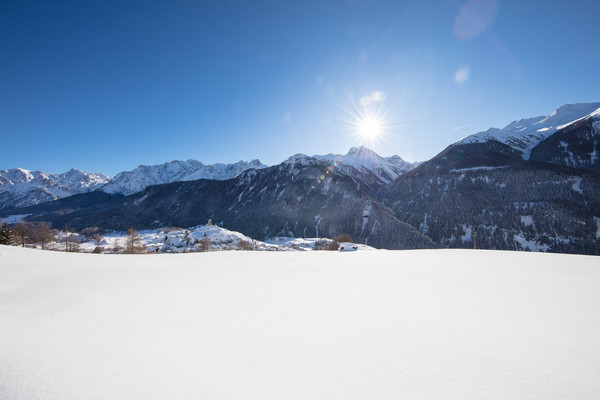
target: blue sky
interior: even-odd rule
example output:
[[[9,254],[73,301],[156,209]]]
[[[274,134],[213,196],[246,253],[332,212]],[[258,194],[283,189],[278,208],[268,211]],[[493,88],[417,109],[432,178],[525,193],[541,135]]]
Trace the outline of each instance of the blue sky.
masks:
[[[298,152],[310,154],[343,153],[362,140],[354,134],[350,114],[363,110],[361,102],[386,111],[386,136],[368,145],[383,156],[397,154],[409,161],[427,160],[461,137],[492,127],[503,127],[514,119],[548,114],[564,103],[600,101],[598,34],[599,1],[504,1],[500,0],[442,1],[111,1],[107,0],[53,1],[4,0],[0,4],[0,169],[18,167],[57,173],[75,168],[113,175],[120,171],[177,159],[195,159],[208,163],[256,159],[273,165]]]

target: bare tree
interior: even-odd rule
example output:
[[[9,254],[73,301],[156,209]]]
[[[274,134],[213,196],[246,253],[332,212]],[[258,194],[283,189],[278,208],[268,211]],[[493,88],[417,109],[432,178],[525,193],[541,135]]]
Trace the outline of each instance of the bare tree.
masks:
[[[120,244],[120,242],[117,238],[117,240],[115,240],[112,250],[113,253],[120,253],[122,250],[122,248]]]
[[[213,247],[212,243],[207,236],[205,232],[204,236],[199,242],[197,247],[199,251],[204,252],[212,250],[214,246]]]
[[[352,242],[352,237],[348,234],[338,234],[337,236],[336,234],[328,244],[326,249],[331,251],[335,251],[339,250],[340,246],[341,243],[348,242]]]
[[[314,250],[327,250],[329,245],[327,241],[323,239],[321,239],[314,242]]]
[[[80,239],[78,235],[73,233],[69,233],[64,239],[65,247],[65,251],[68,252],[79,252],[80,248]]]
[[[334,239],[333,239],[329,242],[328,242],[325,249],[331,251],[335,251],[339,250],[340,246],[340,242]]]
[[[16,244],[25,247],[25,244],[33,243],[33,233],[34,231],[31,224],[27,222],[23,222],[15,225],[12,230],[15,240]]]
[[[251,241],[245,240],[240,240],[239,244],[238,246],[240,250],[245,250],[249,251],[254,250],[254,245]]]
[[[89,236],[90,241],[91,240],[93,240],[95,241],[97,245],[100,245],[106,242],[103,235],[99,233],[94,233]]]
[[[126,245],[126,254],[132,254],[143,253],[146,248],[143,244],[141,239],[137,231],[133,228],[129,228],[127,231],[128,235]]]
[[[67,252],[69,251],[69,237],[70,233],[69,231],[69,227],[65,225],[63,228],[63,236],[61,240],[65,245],[65,247],[64,251]]]
[[[41,244],[42,250],[46,249],[48,243],[56,239],[53,233],[51,228],[51,224],[47,222],[41,222],[37,224],[34,234],[35,241]]]

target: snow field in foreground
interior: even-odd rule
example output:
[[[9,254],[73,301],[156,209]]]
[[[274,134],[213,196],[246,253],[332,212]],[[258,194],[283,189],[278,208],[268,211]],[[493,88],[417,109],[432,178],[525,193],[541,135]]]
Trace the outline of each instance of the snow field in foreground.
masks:
[[[61,253],[0,246],[0,399],[154,399],[177,398],[234,399],[600,399],[600,257],[461,250],[266,253],[258,252],[232,252],[154,255],[104,255]]]

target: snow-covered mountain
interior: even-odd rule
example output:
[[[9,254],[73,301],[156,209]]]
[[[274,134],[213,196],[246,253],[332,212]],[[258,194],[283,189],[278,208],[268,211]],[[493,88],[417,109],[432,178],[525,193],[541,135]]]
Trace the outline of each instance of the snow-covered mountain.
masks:
[[[242,161],[232,164],[220,164],[206,165],[199,161],[194,160],[182,161],[173,161],[160,165],[148,166],[142,165],[132,171],[127,171],[119,173],[108,183],[100,189],[105,192],[113,194],[118,193],[127,195],[139,192],[152,185],[182,181],[190,181],[200,179],[224,180],[234,178],[249,169],[260,169],[268,167],[256,159],[249,162]],[[289,158],[285,163],[310,162],[309,159],[326,160],[353,167],[361,174],[371,173],[385,183],[390,181],[413,167],[410,163],[406,162],[396,155],[391,157],[382,157],[366,147],[350,148],[346,155],[333,154],[321,155],[310,157],[303,154],[297,154]]]
[[[408,223],[435,241],[439,247],[465,247],[558,252],[600,255],[600,204],[597,200],[600,189],[600,160],[598,156],[600,148],[600,103],[564,105],[547,117],[538,117],[513,122],[502,130],[492,130],[474,135],[447,148],[430,160],[399,178],[378,192],[378,200],[393,209],[398,219]]]
[[[517,120],[512,122],[502,129],[492,128],[466,137],[455,144],[461,144],[484,143],[490,141],[496,141],[507,145],[521,152],[524,159],[529,159],[531,150],[541,142],[553,135],[556,131],[564,128],[580,120],[590,117],[600,116],[600,103],[579,103],[577,104],[566,104],[556,110],[548,116],[542,116],[531,118]]]
[[[385,183],[387,183],[413,168],[413,164],[405,161],[397,155],[389,157],[382,157],[373,151],[363,146],[349,148],[351,149],[344,155],[337,154],[315,155],[314,158],[321,160],[326,160],[354,167],[358,171],[363,173],[370,172],[374,174]]]
[[[220,164],[206,165],[199,161],[193,160],[186,161],[173,161],[160,165],[148,166],[142,165],[132,171],[125,171],[118,174],[112,179],[101,173],[92,173],[74,169],[62,174],[54,174],[20,168],[0,170],[0,208],[25,207],[99,189],[110,194],[120,193],[126,195],[132,194],[140,191],[151,185],[200,179],[222,180],[234,178],[247,169],[254,168],[258,169],[267,167],[258,160],[242,161],[231,164]]]
[[[100,173],[92,173],[85,171],[81,171],[74,169],[62,174],[54,174],[37,171],[33,172],[22,168],[16,168],[8,170],[0,170],[0,208],[9,207],[24,207],[76,194],[92,191],[100,187],[110,181],[109,177]]]
[[[208,165],[196,160],[181,161],[177,160],[158,165],[147,166],[142,165],[131,171],[120,172],[112,179],[103,174],[95,174],[74,170],[58,175],[39,172],[32,172],[19,168],[0,171],[0,208],[11,207],[25,207],[81,193],[97,190],[101,190],[106,193],[128,195],[137,193],[152,185],[201,179],[224,180],[236,177],[248,169],[260,169],[268,167],[256,159],[249,162],[243,161],[230,164],[219,163]],[[350,148],[346,155],[330,154],[311,157],[300,154],[290,157],[285,163],[330,161],[340,168],[351,167],[355,169],[360,179],[371,182],[374,187],[387,183],[412,168],[411,164],[404,161],[399,156],[381,157],[371,150],[364,147]],[[368,175],[371,180],[365,180]]]
[[[584,169],[597,172],[600,172],[600,159],[599,155],[600,147],[600,112],[596,112],[587,117],[579,120],[559,130],[547,139],[543,141],[531,151],[530,159],[539,162],[543,162],[575,168]]]
[[[206,165],[199,161],[194,160],[182,161],[174,161],[159,165],[149,166],[142,165],[132,171],[127,171],[119,173],[108,183],[100,189],[105,192],[113,194],[117,193],[128,195],[139,192],[152,185],[182,181],[190,181],[202,179],[224,180],[234,178],[249,169],[260,169],[268,167],[256,159],[249,162],[242,161],[232,164],[220,164]],[[310,157],[302,154],[291,156],[285,163],[307,162],[311,159],[326,160],[353,167],[361,174],[371,173],[381,180],[386,183],[412,168],[412,164],[406,162],[396,155],[391,157],[381,157],[371,150],[365,147],[351,148],[347,155],[329,154]]]
[[[200,179],[224,180],[234,178],[247,169],[259,169],[268,167],[256,159],[249,162],[241,161],[231,164],[225,164],[219,163],[210,165],[206,165],[199,161],[194,160],[182,161],[173,161],[159,165],[148,166],[142,165],[131,171],[127,171],[119,173],[108,183],[101,188],[102,191],[113,194],[116,193],[127,195],[139,192],[151,185],[169,183],[179,181],[190,181]]]

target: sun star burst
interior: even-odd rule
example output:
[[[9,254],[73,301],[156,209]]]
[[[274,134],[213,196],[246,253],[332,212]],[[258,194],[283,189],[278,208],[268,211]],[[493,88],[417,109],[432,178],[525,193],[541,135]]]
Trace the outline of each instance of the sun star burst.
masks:
[[[358,131],[363,138],[368,139],[375,139],[381,134],[382,130],[382,123],[380,119],[372,116],[366,116],[357,121],[357,125]]]

